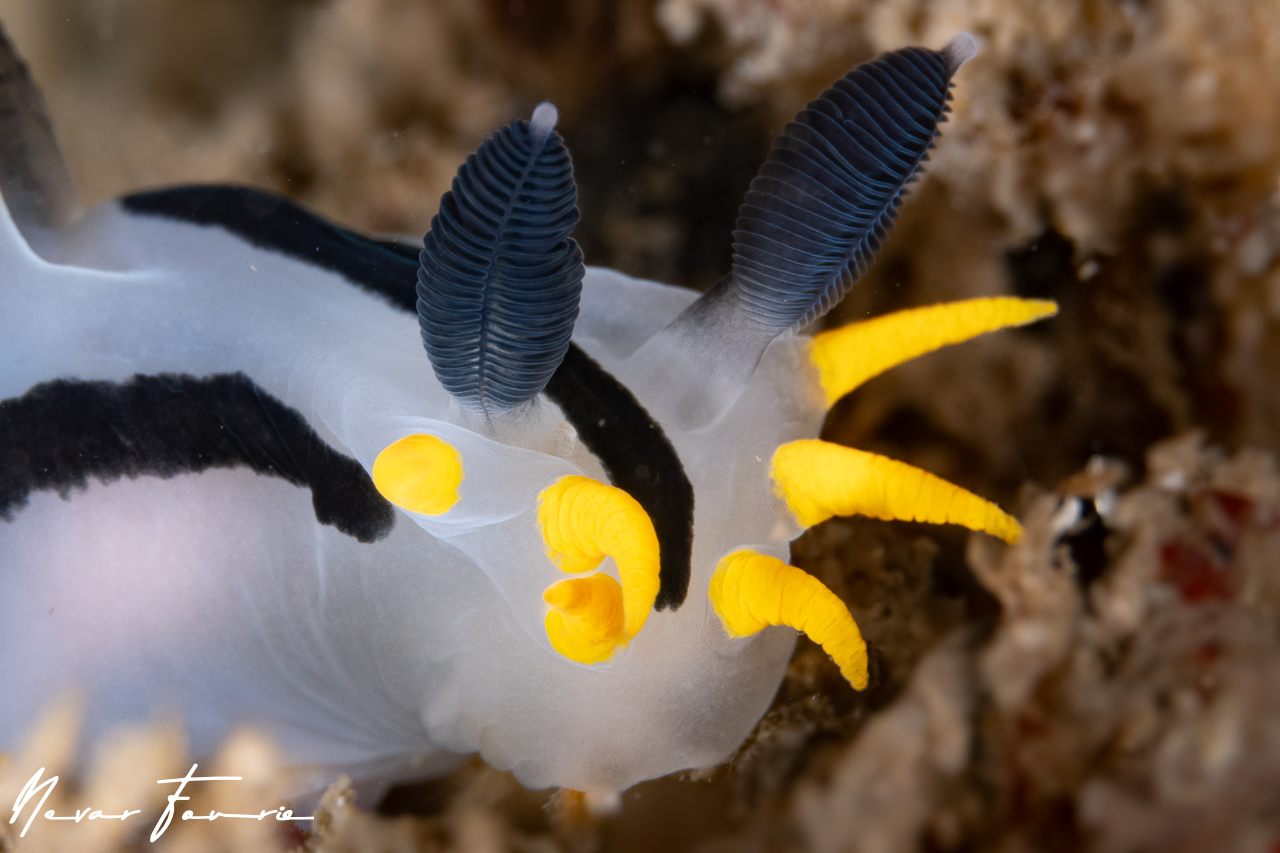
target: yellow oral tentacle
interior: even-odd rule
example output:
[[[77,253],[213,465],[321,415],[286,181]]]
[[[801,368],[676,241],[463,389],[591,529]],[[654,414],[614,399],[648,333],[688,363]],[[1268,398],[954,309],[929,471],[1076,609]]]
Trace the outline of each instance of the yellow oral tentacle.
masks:
[[[840,668],[842,674],[855,689],[864,689],[868,681],[866,644],[847,606],[820,581],[802,570],[750,549],[742,549],[731,553],[720,560],[711,580],[709,596],[715,610],[731,637],[749,636],[771,625],[786,625],[803,632],[826,651]]]
[[[957,343],[1000,328],[1023,325],[1057,313],[1058,307],[1053,301],[1001,297],[974,299],[901,311],[821,333],[814,337],[811,358],[818,370],[828,406],[871,378],[899,364],[947,345]]]
[[[582,476],[569,475],[548,487],[539,496],[538,519],[549,558],[565,572],[578,573],[594,569],[607,555],[614,558],[622,585],[609,593],[600,574],[585,580],[595,583],[587,597],[579,587],[570,598],[563,581],[548,589],[546,599],[552,606],[546,625],[556,651],[585,664],[602,661],[639,633],[649,616],[659,589],[659,543],[650,518],[640,504],[625,491]],[[576,653],[557,646],[553,630],[592,639]],[[600,657],[599,650],[611,642],[610,652]],[[614,617],[620,609],[621,620]]]
[[[551,645],[559,653],[580,663],[592,664],[607,660],[626,643],[623,625],[623,591],[617,581],[602,572],[586,578],[577,578],[561,581],[548,588],[543,599],[553,607],[546,617],[545,625]]]
[[[426,515],[439,515],[449,510],[458,500],[458,488],[464,476],[461,457],[455,448],[437,437],[426,434],[414,434],[405,437],[388,446],[378,456],[373,464],[372,477],[378,492],[393,504],[405,510]]]
[[[774,454],[770,474],[775,483],[775,492],[782,498],[802,526],[812,526],[834,516],[863,515],[881,519],[957,524],[975,530],[987,532],[1011,543],[1021,536],[1020,524],[992,503],[929,473],[896,460],[819,440],[800,440],[780,446]]]

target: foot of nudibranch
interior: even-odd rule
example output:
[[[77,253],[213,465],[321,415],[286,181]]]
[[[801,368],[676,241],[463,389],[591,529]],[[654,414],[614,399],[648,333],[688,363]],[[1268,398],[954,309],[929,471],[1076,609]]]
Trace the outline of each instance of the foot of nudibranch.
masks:
[[[553,794],[546,807],[553,823],[570,830],[580,830],[597,820],[615,815],[621,809],[621,793],[614,791],[599,791],[589,792],[566,788],[561,788]]]
[[[582,801],[587,813],[596,818],[606,817],[616,814],[621,808],[621,794],[616,791],[592,791],[590,792],[581,792]]]

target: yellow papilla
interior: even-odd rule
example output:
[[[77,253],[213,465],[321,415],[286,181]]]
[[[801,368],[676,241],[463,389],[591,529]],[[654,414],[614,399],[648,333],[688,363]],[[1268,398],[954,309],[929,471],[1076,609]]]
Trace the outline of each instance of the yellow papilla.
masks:
[[[957,343],[1000,328],[1023,325],[1054,314],[1059,310],[1053,301],[1002,297],[974,299],[901,311],[821,333],[814,337],[811,358],[818,369],[828,406],[869,379],[899,364],[947,345]]]
[[[556,481],[539,495],[538,519],[549,558],[565,572],[578,573],[593,570],[607,555],[614,558],[621,581],[619,596],[622,616],[620,630],[615,632],[614,651],[639,633],[647,619],[659,589],[659,544],[651,520],[639,503],[628,492],[583,476],[569,475]],[[607,636],[606,627],[613,624],[613,603],[597,587],[595,596],[573,606],[573,618],[579,621],[573,631],[577,635],[599,638]],[[604,657],[585,660],[556,647],[569,658],[585,663],[596,663]],[[561,605],[548,597],[554,613]],[[550,595],[563,584],[556,584],[546,593]],[[593,619],[597,624],[593,627],[586,624]],[[598,639],[591,641],[598,645],[605,641]],[[551,635],[550,614],[547,625]]]
[[[801,440],[782,445],[775,451],[770,472],[778,496],[784,500],[802,526],[812,526],[834,516],[863,515],[881,519],[957,524],[991,534],[1012,543],[1022,535],[1019,523],[992,503],[927,472],[896,460],[819,440]]]
[[[771,625],[786,625],[803,632],[826,651],[840,668],[842,674],[855,689],[864,689],[868,681],[866,644],[846,605],[817,579],[800,569],[749,549],[739,549],[720,559],[711,581],[709,595],[715,610],[731,637],[749,636]]]
[[[426,434],[414,434],[405,437],[386,447],[375,460],[372,475],[376,488],[388,501],[405,510],[426,515],[438,515],[447,511],[457,502],[459,486],[464,476],[461,457],[453,447],[437,437]]]
[[[552,606],[545,619],[545,627],[552,647],[567,658],[585,664],[593,664],[606,660],[627,643],[623,627],[623,595],[621,585],[606,573],[596,573],[590,577],[565,580],[552,585],[544,594],[544,600]]]

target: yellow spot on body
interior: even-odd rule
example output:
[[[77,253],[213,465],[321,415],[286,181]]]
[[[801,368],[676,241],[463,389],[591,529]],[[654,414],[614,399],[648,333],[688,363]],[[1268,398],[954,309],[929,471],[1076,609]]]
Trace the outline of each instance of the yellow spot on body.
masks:
[[[868,681],[866,644],[846,605],[817,579],[800,569],[749,549],[741,549],[727,555],[719,561],[710,583],[709,596],[715,610],[730,635],[736,637],[749,636],[771,625],[786,625],[803,632],[826,651],[840,668],[842,674],[855,689],[864,689]]]
[[[1002,297],[975,299],[902,311],[820,333],[814,337],[811,358],[818,370],[828,406],[876,375],[925,353],[1002,328],[1023,325],[1057,313],[1057,304],[1051,301]]]
[[[834,516],[864,515],[881,519],[957,524],[1013,542],[1022,534],[1018,522],[990,502],[927,472],[896,460],[819,440],[801,440],[782,445],[775,451],[770,473],[775,483],[775,493],[784,500],[800,524],[809,527]]]
[[[375,460],[372,475],[376,488],[388,501],[405,510],[426,515],[439,515],[449,510],[458,500],[458,488],[464,476],[461,457],[451,445],[432,435],[416,434],[404,437],[385,448]]]
[[[549,558],[566,573],[580,573],[595,569],[606,556],[612,556],[617,564],[621,585],[601,573],[585,580],[589,587],[566,587],[564,581],[549,588],[544,597],[553,608],[545,623],[554,648],[574,660],[584,663],[596,663],[607,658],[637,635],[646,622],[659,588],[659,545],[651,520],[637,501],[625,491],[582,476],[570,475],[556,481],[539,495],[538,519]],[[581,647],[562,640],[563,648],[557,645],[557,634],[589,639]],[[614,583],[615,593],[606,593],[604,579]],[[600,653],[611,642],[608,653]]]

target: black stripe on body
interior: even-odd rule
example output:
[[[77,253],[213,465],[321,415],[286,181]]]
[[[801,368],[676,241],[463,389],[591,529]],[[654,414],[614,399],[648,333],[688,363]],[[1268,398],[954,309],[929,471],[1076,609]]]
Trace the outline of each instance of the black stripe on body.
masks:
[[[56,491],[66,499],[74,488],[84,489],[90,476],[104,483],[143,476],[166,478],[209,470],[246,467],[259,474],[278,477],[296,486],[310,487],[316,520],[366,543],[386,537],[395,523],[395,513],[359,463],[335,450],[316,434],[299,413],[268,394],[242,373],[198,377],[177,374],[139,375],[126,382],[56,380],[35,386],[20,398],[0,400],[0,517],[10,521],[34,490]]]
[[[661,560],[660,587],[655,607],[676,609],[684,602],[689,585],[693,527],[694,491],[676,451],[661,428],[626,387],[572,343],[544,392],[561,408],[586,448],[596,456],[614,484],[630,493],[651,517],[659,540]],[[255,245],[343,275],[361,288],[381,296],[397,307],[416,316],[418,252],[399,243],[378,242],[328,223],[291,202],[261,191],[240,187],[192,186],[155,191],[127,197],[121,201],[127,212],[219,226]]]
[[[694,491],[677,453],[659,424],[653,420],[631,392],[575,345],[571,345],[564,359],[544,391],[561,408],[582,441],[598,458],[615,485],[625,490],[648,512],[660,544],[660,587],[655,603],[655,609],[677,609],[685,600],[690,582],[693,529]]]
[[[378,294],[397,307],[416,314],[418,251],[391,242],[381,243],[329,223],[287,199],[260,190],[234,186],[184,186],[141,193],[121,198],[123,209],[134,214],[155,216],[202,225],[221,227],[256,247],[276,252],[342,276],[366,290]]]

